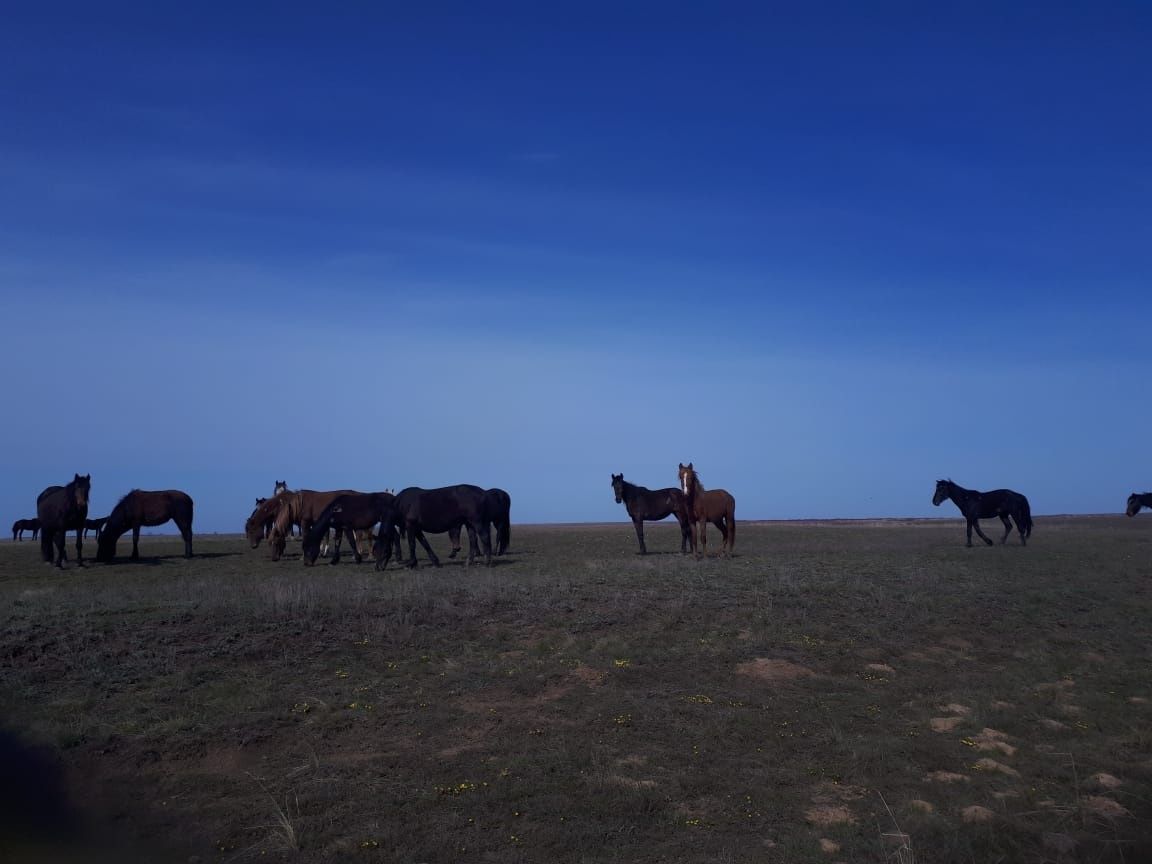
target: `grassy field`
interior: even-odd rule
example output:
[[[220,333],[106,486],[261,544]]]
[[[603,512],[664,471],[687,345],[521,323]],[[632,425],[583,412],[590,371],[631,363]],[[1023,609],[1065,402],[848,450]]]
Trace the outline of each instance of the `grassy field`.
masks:
[[[649,526],[649,557],[638,557],[631,525],[514,528],[511,553],[494,567],[373,571],[370,565],[304,568],[294,556],[274,565],[238,537],[197,537],[195,560],[183,560],[178,538],[144,537],[141,562],[56,571],[39,563],[37,543],[0,543],[0,698],[8,728],[57,765],[80,824],[69,846],[13,838],[11,827],[34,796],[0,806],[8,834],[0,860],[94,860],[201,861],[529,862],[1144,861],[1152,851],[1152,518],[1038,518],[1032,545],[966,549],[961,522],[739,524],[735,559],[697,561],[679,556],[675,525]]]

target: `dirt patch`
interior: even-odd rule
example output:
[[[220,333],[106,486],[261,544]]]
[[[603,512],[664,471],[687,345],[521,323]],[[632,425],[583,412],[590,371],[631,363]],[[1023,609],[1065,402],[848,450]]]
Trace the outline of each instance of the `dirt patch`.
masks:
[[[1065,724],[1057,720],[1048,718],[1041,718],[1038,722],[1043,727],[1051,731],[1058,731],[1067,730],[1069,727]]]
[[[1001,773],[1007,776],[1018,778],[1020,775],[1018,771],[993,759],[985,757],[977,761],[974,766],[977,770]]]
[[[1063,679],[1053,682],[1044,682],[1034,685],[1034,689],[1040,692],[1060,692],[1066,690],[1075,686],[1075,682],[1071,679]]]
[[[865,667],[868,671],[886,675],[895,675],[895,670],[890,666],[883,663],[870,663]]]
[[[754,660],[739,664],[736,668],[737,673],[772,683],[801,679],[815,676],[814,672],[806,667],[786,660],[766,658],[758,658]]]
[[[984,728],[979,735],[972,737],[977,749],[983,751],[995,751],[1010,757],[1017,753],[1017,748],[1007,743],[1004,739],[1008,737],[1005,733],[989,728]]]
[[[970,823],[977,823],[988,822],[995,818],[995,814],[990,809],[977,805],[972,805],[961,810],[960,815],[963,822]]]
[[[935,812],[935,806],[929,802],[921,799],[912,799],[909,803],[910,807],[920,812],[928,814]]]
[[[939,717],[930,719],[929,725],[932,730],[939,733],[944,733],[951,732],[964,721],[964,717]]]
[[[958,637],[947,637],[940,640],[940,644],[952,648],[962,650],[969,650],[973,647],[973,643],[965,639]]]
[[[588,686],[599,686],[603,684],[607,676],[605,672],[597,670],[582,664],[572,668],[572,675]]]
[[[841,845],[832,840],[827,838],[820,838],[819,843],[821,851],[827,854],[835,854],[841,850]]]
[[[989,704],[991,709],[1001,711],[1016,711],[1016,704],[1005,701],[997,700]]]
[[[810,825],[825,826],[841,824],[853,824],[857,821],[855,816],[847,806],[830,804],[820,804],[808,808],[804,814],[805,819]]]
[[[1111,774],[1101,772],[1091,776],[1088,781],[1097,787],[1104,789],[1116,789],[1123,785],[1123,781]]]
[[[926,774],[926,779],[937,782],[948,784],[959,782],[971,782],[968,776],[953,772],[945,771],[937,771]]]
[[[1085,796],[1080,802],[1083,809],[1088,813],[1102,817],[1109,821],[1114,821],[1132,816],[1131,811],[1112,799],[1100,796]]]
[[[971,714],[971,709],[968,707],[958,703],[950,703],[945,705],[939,706],[938,710],[947,713],[955,714],[963,716],[967,716]]]

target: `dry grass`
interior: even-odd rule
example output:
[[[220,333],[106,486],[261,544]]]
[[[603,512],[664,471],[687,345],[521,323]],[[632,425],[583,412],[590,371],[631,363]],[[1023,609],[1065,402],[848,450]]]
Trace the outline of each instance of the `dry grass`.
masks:
[[[374,571],[367,565],[305,568],[292,558],[274,565],[233,537],[197,538],[204,557],[184,562],[172,540],[145,538],[145,562],[57,572],[38,564],[34,544],[0,544],[0,696],[16,731],[57,751],[78,805],[93,826],[87,847],[149,847],[149,859],[364,861],[799,861],[864,860],[1132,861],[1147,857],[1152,777],[1152,524],[1121,519],[1039,520],[1032,546],[965,550],[960,524],[742,525],[736,559],[684,560],[672,525],[649,528],[650,557],[636,557],[631,525],[517,529],[514,552],[496,567]]]

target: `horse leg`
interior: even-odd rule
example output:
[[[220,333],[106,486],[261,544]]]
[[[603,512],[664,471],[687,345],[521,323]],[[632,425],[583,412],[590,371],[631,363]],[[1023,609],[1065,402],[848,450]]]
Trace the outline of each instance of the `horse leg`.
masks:
[[[484,551],[485,559],[485,566],[492,567],[492,559],[491,523],[482,519],[477,522],[474,530],[480,541],[480,545]],[[470,533],[470,542],[472,541],[471,532]],[[472,543],[473,548],[476,546]]]
[[[450,559],[454,559],[459,553],[461,548],[460,535],[461,530],[459,526],[453,526],[448,532],[452,547],[452,549],[448,556]]]
[[[1014,512],[1012,517],[1014,521],[1022,546],[1026,546],[1026,533],[1022,525],[1022,519],[1021,519],[1018,511]]]
[[[360,546],[360,541],[356,536],[355,529],[350,527],[346,529],[346,535],[349,541],[350,547],[353,551],[355,564],[362,564],[363,556]]]
[[[993,545],[993,541],[985,535],[980,527],[978,519],[970,519],[969,541],[968,545],[971,546],[971,529],[973,528],[981,539],[989,546]]]
[[[643,519],[634,518],[633,520],[636,534],[639,544],[639,554],[644,555],[646,554],[646,547],[644,538]]]
[[[85,566],[82,555],[83,539],[83,530],[77,530],[76,535],[76,545],[77,561],[78,567],[84,568]],[[66,532],[62,532],[62,536],[66,536]]]
[[[441,567],[440,559],[435,554],[422,530],[418,529],[414,529],[414,539],[419,541],[422,547],[435,567]],[[411,566],[415,566],[415,554],[413,545],[413,554]],[[413,542],[413,538],[410,538],[410,546]]]
[[[187,522],[179,521],[177,525],[185,545],[185,552],[184,556],[187,560],[193,557],[192,546],[192,532],[191,521]]]
[[[334,532],[331,560],[329,562],[331,566],[339,563],[341,555],[344,528],[340,527],[335,527]]]
[[[139,560],[138,543],[141,529],[139,525],[133,526],[133,550],[131,556],[131,560],[135,561]]]
[[[699,549],[697,557],[706,557],[707,551],[707,530],[708,520],[705,518],[701,518],[697,521],[698,533],[698,541]]]
[[[1010,533],[1012,528],[1010,520],[1006,514],[1000,514],[1000,518],[1004,526],[1005,530],[1000,542],[1001,546],[1005,544],[1008,536]]]
[[[63,562],[66,556],[65,545],[66,547],[66,530],[60,529],[53,537],[57,552],[55,566],[60,569],[63,569]]]
[[[712,522],[721,532],[722,538],[722,555],[727,557],[728,553],[728,529],[723,516],[713,519]]]

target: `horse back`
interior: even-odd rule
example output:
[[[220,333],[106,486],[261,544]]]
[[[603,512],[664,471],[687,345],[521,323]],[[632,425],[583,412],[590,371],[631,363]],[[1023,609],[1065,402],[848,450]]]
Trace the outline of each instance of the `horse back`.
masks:
[[[442,533],[467,522],[479,522],[484,518],[485,506],[485,490],[470,484],[424,489],[418,487],[408,487],[396,496],[394,504],[397,517],[422,530],[432,533]]]

